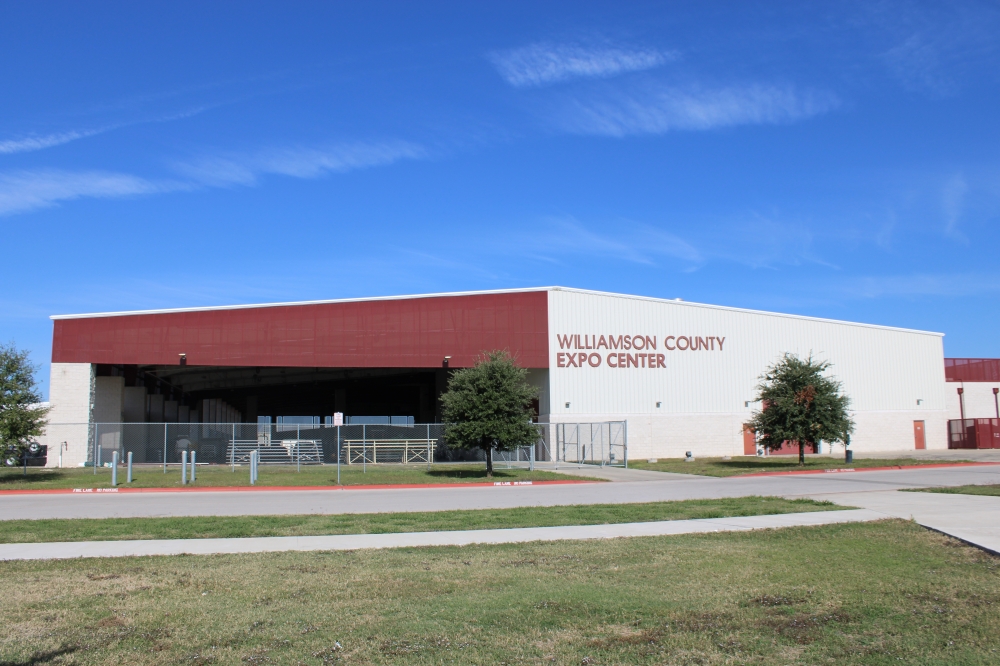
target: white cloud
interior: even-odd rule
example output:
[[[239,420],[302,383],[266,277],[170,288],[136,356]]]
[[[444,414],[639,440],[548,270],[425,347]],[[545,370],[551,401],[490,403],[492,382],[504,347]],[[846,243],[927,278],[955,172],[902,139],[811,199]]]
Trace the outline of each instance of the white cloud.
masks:
[[[612,257],[635,263],[653,265],[656,257],[667,257],[695,264],[702,262],[701,253],[692,245],[678,236],[649,225],[625,220],[620,220],[608,225],[608,232],[601,233],[585,227],[575,219],[566,217],[549,220],[549,229],[539,234],[537,247],[552,251],[557,254],[576,254],[593,256]]]
[[[277,174],[300,178],[317,178],[330,173],[341,173],[364,168],[390,164],[402,159],[418,159],[426,156],[424,149],[418,145],[404,142],[346,144],[324,150],[301,148],[272,150],[245,156],[212,157],[176,166],[187,178],[186,182],[167,180],[151,180],[128,174],[98,171],[75,172],[56,170],[12,171],[0,174],[0,215],[19,213],[55,205],[60,202],[81,198],[114,198],[208,187],[222,187],[234,185],[255,185],[263,174]]]
[[[604,78],[624,73],[654,68],[676,58],[676,53],[650,49],[606,48],[591,48],[582,46],[539,43],[515,49],[490,53],[489,57],[502,77],[513,87],[535,87],[575,78]]]
[[[98,134],[106,130],[99,129],[84,131],[74,131],[38,136],[33,135],[17,139],[0,140],[0,154],[10,154],[35,151],[60,145]]]
[[[100,171],[72,172],[56,170],[20,171],[0,173],[0,216],[52,206],[60,202],[84,197],[97,198],[117,198],[172,190],[183,186],[175,183],[157,183],[127,174]]]
[[[868,276],[838,281],[833,291],[858,298],[940,296],[955,297],[1000,293],[1000,276],[985,274],[913,274],[906,275]]]
[[[907,89],[927,91],[936,96],[943,97],[954,93],[957,89],[955,82],[947,74],[941,60],[941,52],[942,46],[920,33],[915,33],[885,53],[883,57],[889,69]]]
[[[957,173],[945,183],[942,194],[942,205],[945,218],[945,234],[965,240],[964,236],[957,228],[964,206],[964,201],[969,188],[963,175]]]
[[[15,139],[0,140],[0,154],[12,154],[35,151],[58,146],[77,140],[94,136],[125,127],[153,123],[162,123],[186,119],[200,114],[218,105],[204,105],[173,114],[138,120],[113,124],[95,129],[85,130],[74,130],[44,135],[30,135]]]
[[[403,159],[418,159],[426,156],[425,150],[419,145],[402,141],[374,143],[350,143],[324,149],[302,148],[277,149],[242,155],[236,154],[208,157],[193,162],[176,165],[180,172],[200,183],[214,186],[237,185],[255,185],[261,175],[275,174],[301,178],[315,178],[331,173],[342,173],[354,170],[390,164]]]
[[[705,130],[723,127],[753,124],[779,124],[792,122],[824,113],[836,107],[840,102],[830,93],[811,91],[800,92],[789,86],[749,85],[711,89],[684,89],[673,87],[654,88],[634,93],[615,93],[588,100],[577,99],[559,113],[559,122],[566,130],[578,133],[617,136],[665,133],[674,130]]]

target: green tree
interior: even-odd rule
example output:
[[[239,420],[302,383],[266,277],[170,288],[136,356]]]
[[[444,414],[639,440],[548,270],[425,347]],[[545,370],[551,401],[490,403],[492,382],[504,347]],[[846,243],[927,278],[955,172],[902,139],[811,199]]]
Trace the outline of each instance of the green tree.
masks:
[[[0,345],[0,450],[6,458],[12,455],[19,456],[23,454],[31,439],[43,435],[47,422],[48,408],[39,406],[41,397],[37,390],[34,377],[37,367],[30,363],[28,351],[20,351],[11,343],[6,345]]]
[[[457,448],[483,450],[486,456],[487,477],[493,477],[492,450],[505,451],[536,444],[539,433],[531,421],[535,414],[531,404],[539,391],[526,382],[527,371],[517,366],[507,351],[493,351],[485,353],[473,367],[456,370],[450,378],[447,391],[441,396],[448,445]]]
[[[756,399],[762,403],[762,409],[754,413],[750,425],[758,435],[758,441],[769,450],[779,449],[784,441],[799,443],[799,465],[804,464],[805,446],[819,441],[844,442],[855,427],[848,411],[850,399],[842,394],[840,381],[824,375],[831,363],[814,360],[812,355],[803,360],[792,354],[785,354],[781,360],[768,368],[760,378]]]

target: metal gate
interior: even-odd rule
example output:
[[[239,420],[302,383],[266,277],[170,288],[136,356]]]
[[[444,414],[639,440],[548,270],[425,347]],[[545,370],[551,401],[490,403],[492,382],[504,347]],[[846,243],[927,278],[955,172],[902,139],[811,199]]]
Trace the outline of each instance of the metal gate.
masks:
[[[559,458],[562,462],[608,466],[620,466],[627,467],[628,458],[627,451],[627,421],[622,421],[592,423],[555,423],[556,448]]]

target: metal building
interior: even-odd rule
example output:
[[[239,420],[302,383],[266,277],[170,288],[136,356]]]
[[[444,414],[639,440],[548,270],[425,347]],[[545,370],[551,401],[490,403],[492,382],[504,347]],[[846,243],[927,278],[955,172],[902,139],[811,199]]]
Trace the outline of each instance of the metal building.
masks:
[[[947,447],[947,412],[942,334],[685,302],[556,287],[545,288],[258,305],[55,316],[50,390],[51,416],[47,441],[51,447],[64,443],[65,465],[86,461],[94,422],[250,422],[292,415],[383,415],[420,423],[440,422],[438,398],[452,369],[471,366],[485,350],[509,349],[541,392],[537,409],[541,422],[626,421],[631,457],[677,457],[690,450],[697,455],[740,455],[753,452],[753,437],[742,425],[759,406],[752,402],[759,375],[786,352],[828,360],[850,398],[857,428],[851,444],[855,450],[881,451]]]

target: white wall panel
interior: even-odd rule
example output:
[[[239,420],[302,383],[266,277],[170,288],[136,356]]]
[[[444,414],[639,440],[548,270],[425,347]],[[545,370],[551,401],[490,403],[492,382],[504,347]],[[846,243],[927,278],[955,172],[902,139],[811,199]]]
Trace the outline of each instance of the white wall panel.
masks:
[[[649,448],[651,456],[664,446],[673,452],[701,443],[703,448],[731,454],[742,454],[741,424],[753,410],[744,404],[753,398],[760,374],[786,352],[831,361],[833,373],[851,398],[859,429],[852,441],[858,450],[913,449],[912,420],[928,420],[928,448],[946,447],[943,423],[946,413],[943,346],[940,334],[636,297],[557,289],[549,292],[550,400],[553,420],[590,420],[612,415],[629,418],[630,445]],[[559,352],[578,353],[576,341],[600,344],[600,336],[625,336],[655,337],[656,353],[663,354],[665,368],[609,368],[607,354],[621,352],[602,347],[584,351],[602,356],[598,367],[559,367]],[[725,338],[721,348],[693,351],[668,350],[663,347],[666,336]],[[573,335],[572,349],[560,349],[561,336]],[[682,427],[676,416],[683,416],[689,423]],[[650,423],[647,436],[640,424]],[[669,442],[689,442],[678,447]]]
[[[965,418],[997,418],[997,399],[993,392],[994,388],[1000,388],[1000,382],[947,382],[945,389],[948,414],[948,419],[960,419],[962,410],[957,389],[962,388],[964,392],[962,397],[964,402]]]

